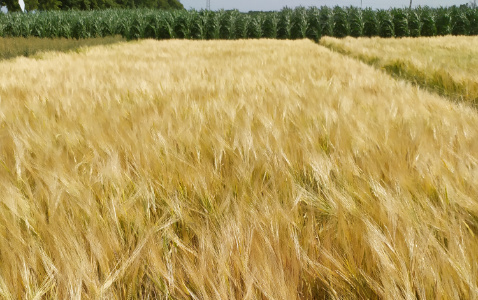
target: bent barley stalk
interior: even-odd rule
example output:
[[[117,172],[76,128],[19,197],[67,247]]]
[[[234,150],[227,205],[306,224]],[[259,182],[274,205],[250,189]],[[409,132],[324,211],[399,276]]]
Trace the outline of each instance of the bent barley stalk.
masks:
[[[22,58],[1,62],[0,85],[0,289],[3,298],[81,298],[268,299],[369,299],[450,298],[473,299],[478,298],[478,115],[469,107],[456,105],[308,41],[147,41],[87,49],[84,53],[46,53],[41,60]]]

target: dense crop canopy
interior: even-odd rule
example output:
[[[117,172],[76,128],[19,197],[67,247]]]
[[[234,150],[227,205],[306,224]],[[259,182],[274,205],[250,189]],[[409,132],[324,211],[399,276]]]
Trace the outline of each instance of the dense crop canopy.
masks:
[[[456,104],[391,77],[385,73],[308,41],[257,40],[227,41],[148,40],[111,46],[93,47],[79,53],[45,53],[41,59],[20,58],[1,62],[0,90],[0,299],[331,299],[478,299],[478,113],[470,107]],[[449,37],[444,41],[435,37],[435,45],[452,47],[452,54],[476,53],[475,38]],[[395,43],[389,49],[432,48],[426,39],[373,39],[364,40]],[[461,69],[473,62],[474,55],[453,65]],[[241,23],[248,24],[251,15],[241,15]]]
[[[183,39],[229,39],[262,38],[298,39],[307,37],[316,40],[323,36],[343,37],[349,35],[357,37],[362,36],[403,37],[410,36],[461,35],[478,35],[478,9],[473,9],[466,6],[434,9],[427,7],[421,7],[411,10],[407,9],[375,10],[350,7],[344,8],[336,6],[335,8],[300,7],[293,9],[285,8],[278,12],[256,12],[242,13],[236,10],[227,11],[223,10],[216,11],[133,9],[117,9],[85,11],[56,11],[33,13],[13,13],[0,16],[0,37],[17,37],[22,36],[81,38],[121,35],[129,39],[151,38],[160,39],[178,38]]]

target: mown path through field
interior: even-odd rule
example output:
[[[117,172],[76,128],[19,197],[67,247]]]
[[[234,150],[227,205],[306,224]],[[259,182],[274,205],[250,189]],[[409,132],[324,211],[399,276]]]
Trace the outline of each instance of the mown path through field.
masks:
[[[406,80],[416,85],[445,97],[453,101],[464,102],[476,108],[478,104],[478,38],[473,36],[468,37],[462,36],[443,36],[436,37],[384,39],[378,38],[352,38],[338,39],[327,37],[321,39],[320,44],[332,50],[357,59],[384,71],[395,77]]]

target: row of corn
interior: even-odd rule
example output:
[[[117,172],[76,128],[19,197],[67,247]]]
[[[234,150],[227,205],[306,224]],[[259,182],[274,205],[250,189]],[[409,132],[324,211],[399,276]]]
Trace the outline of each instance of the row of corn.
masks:
[[[243,13],[236,10],[221,10],[217,11],[132,9],[118,9],[83,11],[51,11],[45,12],[0,14],[0,37],[44,37],[51,38],[60,37],[76,39],[120,35],[128,39],[152,38],[157,39],[234,39],[257,38],[290,39],[310,38],[317,41],[322,36],[346,37],[373,36],[389,37],[450,35],[478,35],[478,10],[467,6],[440,8],[421,7],[414,9],[399,9],[377,10],[335,6],[337,7],[284,8],[280,11]]]

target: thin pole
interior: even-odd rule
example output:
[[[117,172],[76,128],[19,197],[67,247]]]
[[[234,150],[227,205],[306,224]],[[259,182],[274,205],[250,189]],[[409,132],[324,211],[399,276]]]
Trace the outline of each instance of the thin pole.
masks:
[[[210,10],[211,9],[210,6],[210,0],[207,0],[206,3],[206,10]]]
[[[410,0],[410,4],[409,9],[413,8],[412,7],[412,0]]]

